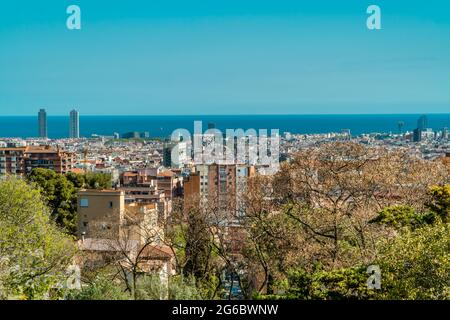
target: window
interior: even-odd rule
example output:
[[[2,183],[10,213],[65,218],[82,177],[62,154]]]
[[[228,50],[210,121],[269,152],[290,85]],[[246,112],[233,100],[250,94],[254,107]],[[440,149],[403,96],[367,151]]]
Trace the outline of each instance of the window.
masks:
[[[109,203],[109,208],[113,208],[113,203],[111,200]]]
[[[81,199],[80,202],[80,206],[83,207],[89,207],[89,203],[88,199]]]
[[[88,222],[84,221],[83,224],[84,227],[87,227],[88,226]]]

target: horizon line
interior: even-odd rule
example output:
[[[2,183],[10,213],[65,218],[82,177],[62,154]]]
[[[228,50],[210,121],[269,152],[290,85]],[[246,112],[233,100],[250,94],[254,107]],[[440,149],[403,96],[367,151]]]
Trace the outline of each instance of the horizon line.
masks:
[[[79,112],[79,116],[88,116],[99,117],[103,116],[114,117],[129,116],[133,117],[150,116],[161,117],[182,116],[197,117],[210,116],[341,116],[345,115],[350,116],[366,116],[389,115],[450,115],[450,112],[434,112],[412,113],[266,113],[232,114],[83,114]],[[23,115],[0,115],[0,117],[36,117],[38,114],[25,114]],[[47,112],[47,117],[70,117],[70,112],[66,114],[48,114]]]

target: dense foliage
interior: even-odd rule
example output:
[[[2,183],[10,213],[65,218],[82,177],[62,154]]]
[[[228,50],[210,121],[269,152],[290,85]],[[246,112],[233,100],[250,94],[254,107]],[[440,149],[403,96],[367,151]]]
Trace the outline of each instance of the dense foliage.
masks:
[[[80,188],[95,189],[105,189],[111,187],[111,179],[110,175],[101,173],[88,173],[83,175],[72,173],[65,175],[59,174],[52,170],[37,168],[32,171],[28,178],[33,183],[41,190],[48,205],[51,210],[51,214],[52,218],[60,227],[65,229],[69,234],[75,234],[77,225],[76,219],[77,205],[77,192]]]
[[[61,232],[50,218],[48,210],[38,190],[33,189],[23,181],[15,178],[8,178],[0,183],[0,298],[34,299],[53,298],[60,298],[60,290],[64,288],[67,277],[66,270],[71,263],[76,250],[73,239]]]

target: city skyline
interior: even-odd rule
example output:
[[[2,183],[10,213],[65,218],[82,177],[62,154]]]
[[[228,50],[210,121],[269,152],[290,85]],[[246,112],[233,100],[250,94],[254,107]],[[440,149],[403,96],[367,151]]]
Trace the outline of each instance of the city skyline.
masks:
[[[197,0],[188,4],[180,1],[143,3],[129,2],[125,5],[108,4],[103,1],[79,1],[83,19],[81,30],[69,31],[65,25],[67,3],[19,1],[4,5],[0,14],[0,42],[5,45],[0,54],[0,111],[2,115],[33,115],[36,106],[45,105],[49,114],[62,115],[61,105],[76,105],[84,115],[107,114],[117,115],[246,114],[304,114],[441,113],[448,112],[450,104],[450,60],[450,43],[450,20],[447,14],[450,4],[444,0],[409,1],[407,6],[394,1],[376,0],[382,11],[382,30],[371,31],[366,28],[368,2],[355,0],[338,3],[323,0],[312,3],[261,1],[228,1],[224,4]]]

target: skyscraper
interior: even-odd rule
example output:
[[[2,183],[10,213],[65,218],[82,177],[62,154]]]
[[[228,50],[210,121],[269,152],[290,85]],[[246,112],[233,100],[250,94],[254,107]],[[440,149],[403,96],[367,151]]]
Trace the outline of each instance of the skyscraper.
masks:
[[[426,115],[422,115],[418,120],[417,125],[417,129],[414,130],[413,135],[413,141],[416,142],[420,142],[422,139],[422,132],[423,132],[427,129],[428,125],[428,119]]]
[[[426,115],[422,115],[418,120],[418,122],[417,126],[419,130],[423,131],[428,128],[428,119]]]
[[[70,113],[70,120],[69,137],[72,138],[79,138],[79,115],[78,111],[74,110],[73,109]]]
[[[47,115],[45,109],[40,109],[39,113],[38,114],[38,134],[40,138],[46,138],[48,137],[47,128]]]

